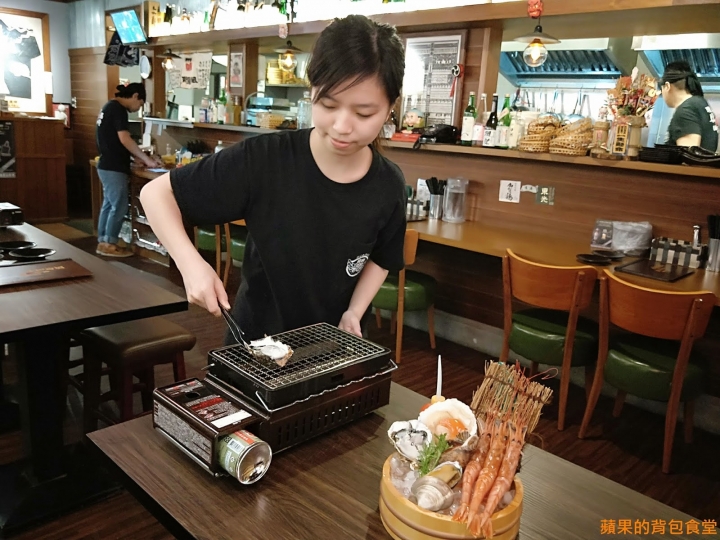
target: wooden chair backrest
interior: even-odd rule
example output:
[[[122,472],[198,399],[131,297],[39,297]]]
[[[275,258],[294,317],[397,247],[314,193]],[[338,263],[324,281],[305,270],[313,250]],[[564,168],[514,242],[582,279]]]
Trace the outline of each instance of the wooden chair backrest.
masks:
[[[681,292],[661,291],[638,286],[624,281],[616,277],[613,272],[605,269],[606,284],[602,288],[607,290],[606,305],[610,323],[628,331],[646,336],[680,341],[685,337],[696,339],[704,335],[717,297],[710,291]]]
[[[540,308],[570,311],[577,302],[577,310],[583,310],[588,306],[591,300],[597,276],[597,270],[590,266],[575,266],[569,267],[553,266],[536,263],[522,258],[514,254],[512,250],[508,249],[503,259],[503,280],[505,289],[510,291],[511,296],[525,303]]]
[[[404,241],[404,256],[405,266],[408,266],[414,264],[416,257],[417,248],[419,240],[419,235],[418,231],[411,229],[406,229]]]

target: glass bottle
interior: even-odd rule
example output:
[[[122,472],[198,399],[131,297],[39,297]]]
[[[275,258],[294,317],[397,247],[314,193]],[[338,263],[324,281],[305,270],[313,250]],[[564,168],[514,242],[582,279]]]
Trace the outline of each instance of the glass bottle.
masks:
[[[509,139],[509,130],[511,122],[510,107],[510,95],[506,94],[502,110],[501,111],[498,116],[498,122],[497,145],[500,148],[507,149],[509,146],[508,137]]]
[[[475,124],[475,119],[477,115],[475,100],[475,92],[470,92],[468,104],[464,112],[463,117],[461,131],[461,145],[466,146],[471,146],[472,142],[473,129]]]
[[[221,91],[220,97],[217,99],[216,110],[216,123],[220,124],[224,124],[225,122],[226,108],[227,100],[224,87]]]
[[[240,96],[234,96],[233,124],[234,125],[242,125],[242,112],[243,114],[242,97]]]
[[[302,98],[298,100],[297,106],[298,110],[297,115],[297,129],[307,129],[312,127],[312,103],[309,91],[304,91]]]
[[[498,94],[494,93],[493,98],[491,112],[485,127],[483,142],[483,147],[495,147],[497,144],[497,138],[498,116],[497,112],[498,106]]]
[[[480,148],[483,144],[484,132],[485,127],[484,124],[484,119],[487,113],[487,97],[486,93],[482,93],[481,96],[482,109],[482,113],[478,112],[473,130],[472,145]]]

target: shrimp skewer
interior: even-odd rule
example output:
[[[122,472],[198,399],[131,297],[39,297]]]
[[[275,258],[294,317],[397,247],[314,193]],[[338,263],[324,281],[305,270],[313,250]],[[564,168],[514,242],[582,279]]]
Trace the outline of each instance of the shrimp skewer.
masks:
[[[471,457],[470,461],[465,468],[462,478],[462,497],[460,506],[452,517],[453,521],[464,522],[467,520],[468,511],[474,486],[481,470],[489,450],[492,437],[491,423],[488,421],[485,425],[484,429],[480,437],[480,441],[476,450]]]
[[[484,536],[489,539],[493,537],[492,516],[499,502],[508,491],[515,475],[524,441],[526,430],[525,426],[521,429],[512,424],[509,425],[510,434],[506,452],[498,473],[498,475],[488,495],[484,510],[477,518],[480,523],[480,528]]]
[[[483,467],[476,482],[468,512],[468,520],[467,522],[470,532],[476,536],[480,535],[480,523],[478,519],[478,513],[481,505],[496,478],[501,463],[505,453],[507,438],[507,424],[496,419],[493,431],[491,446]]]

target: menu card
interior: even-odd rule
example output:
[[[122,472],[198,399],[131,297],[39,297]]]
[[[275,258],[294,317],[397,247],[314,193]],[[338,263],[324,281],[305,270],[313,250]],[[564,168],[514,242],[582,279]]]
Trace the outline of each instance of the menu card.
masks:
[[[0,287],[47,281],[85,277],[91,276],[92,272],[70,259],[59,259],[61,260],[44,261],[29,263],[18,263],[11,265],[0,267]]]

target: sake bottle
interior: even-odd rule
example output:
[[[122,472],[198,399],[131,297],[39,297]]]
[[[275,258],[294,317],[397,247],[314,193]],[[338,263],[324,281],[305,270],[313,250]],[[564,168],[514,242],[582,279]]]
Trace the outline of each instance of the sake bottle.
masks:
[[[472,142],[473,129],[475,124],[475,120],[477,113],[475,103],[475,93],[470,91],[469,101],[463,115],[461,131],[461,145],[466,146],[471,146]]]

